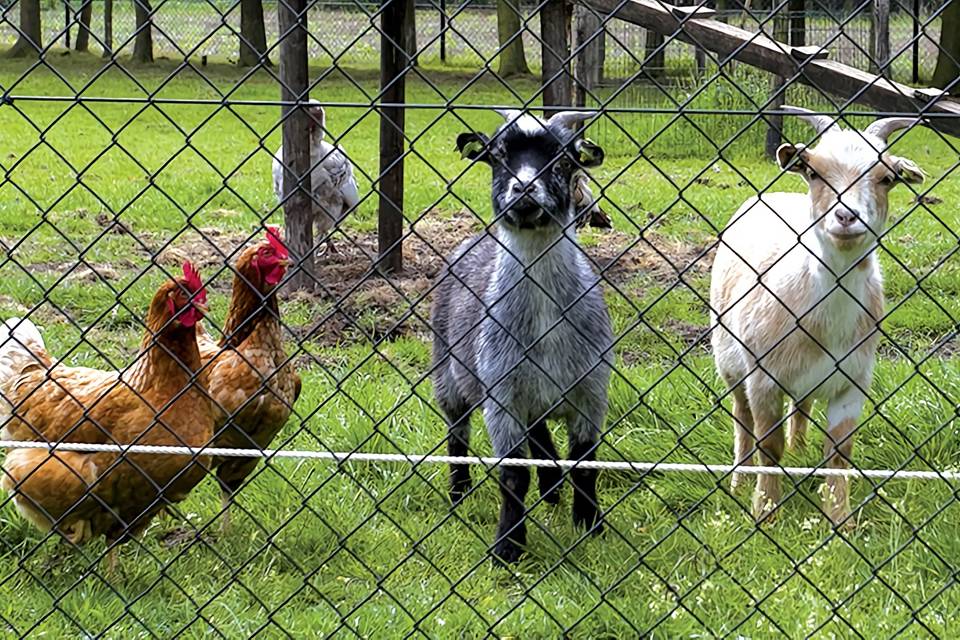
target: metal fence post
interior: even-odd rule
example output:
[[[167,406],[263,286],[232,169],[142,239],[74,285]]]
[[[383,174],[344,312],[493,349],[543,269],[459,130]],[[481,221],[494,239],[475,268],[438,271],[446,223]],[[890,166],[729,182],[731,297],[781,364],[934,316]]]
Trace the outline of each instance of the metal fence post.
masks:
[[[380,119],[380,171],[379,190],[378,246],[379,256],[376,268],[382,273],[392,273],[402,270],[403,201],[404,175],[403,166],[404,144],[404,126],[405,76],[409,58],[407,54],[405,38],[408,4],[407,0],[385,0],[381,16],[381,96]]]
[[[283,204],[286,234],[285,240],[295,265],[288,287],[293,290],[309,290],[314,287],[315,279],[311,178],[310,139],[308,132],[308,115],[302,104],[308,98],[307,0],[281,0],[278,5],[278,20],[281,40],[280,55],[280,97],[284,104],[282,108],[283,160],[285,172],[283,183]]]

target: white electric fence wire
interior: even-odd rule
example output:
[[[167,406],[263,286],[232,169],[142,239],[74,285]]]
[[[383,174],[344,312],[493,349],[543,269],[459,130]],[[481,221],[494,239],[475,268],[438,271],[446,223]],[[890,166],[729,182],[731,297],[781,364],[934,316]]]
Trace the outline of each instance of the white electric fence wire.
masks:
[[[415,464],[470,464],[491,467],[502,466],[525,467],[550,467],[629,471],[725,474],[733,472],[756,475],[778,475],[798,477],[845,477],[908,480],[960,480],[960,471],[929,471],[882,469],[848,469],[801,467],[738,466],[721,464],[676,463],[654,462],[547,460],[538,459],[414,454],[401,454],[296,450],[267,450],[232,448],[139,445],[96,444],[86,443],[54,443],[30,441],[0,440],[0,448],[25,448],[96,453],[208,456],[283,459],[309,459],[334,462],[381,462]]]

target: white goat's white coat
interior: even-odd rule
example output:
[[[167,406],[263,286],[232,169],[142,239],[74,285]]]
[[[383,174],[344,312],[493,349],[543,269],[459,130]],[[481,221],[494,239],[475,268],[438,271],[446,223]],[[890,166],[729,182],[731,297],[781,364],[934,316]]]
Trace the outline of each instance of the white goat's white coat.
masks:
[[[871,383],[878,335],[877,324],[883,316],[883,286],[874,246],[887,221],[887,191],[898,181],[919,182],[923,174],[908,160],[886,154],[884,138],[893,127],[908,126],[901,120],[876,122],[880,136],[819,125],[822,140],[814,150],[784,144],[777,153],[782,167],[802,173],[810,185],[810,193],[770,193],[746,202],[723,231],[712,271],[711,294],[714,355],[718,370],[733,394],[734,464],[752,464],[753,450],[758,449],[762,464],[778,464],[784,448],[781,424],[785,395],[798,408],[789,421],[788,440],[800,440],[814,398],[828,402],[824,455],[830,467],[846,466],[852,450],[853,435]],[[825,494],[825,511],[834,523],[845,522],[850,514],[847,481],[830,479]],[[754,514],[762,519],[776,507],[780,497],[779,477],[759,474],[754,499]],[[735,473],[732,482],[735,488],[745,476]]]

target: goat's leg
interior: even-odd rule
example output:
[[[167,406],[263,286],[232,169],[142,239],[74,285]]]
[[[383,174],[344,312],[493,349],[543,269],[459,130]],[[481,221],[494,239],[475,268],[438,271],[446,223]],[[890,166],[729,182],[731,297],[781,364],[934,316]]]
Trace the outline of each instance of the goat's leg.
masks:
[[[805,447],[808,418],[812,409],[813,399],[809,397],[798,403],[791,403],[790,408],[790,416],[787,426],[786,445],[788,450],[795,451],[801,450]]]
[[[462,403],[455,407],[442,405],[448,423],[447,446],[448,455],[461,457],[469,455],[470,419],[471,412]],[[450,464],[450,499],[452,504],[457,505],[471,486],[469,464]]]
[[[824,445],[824,456],[828,468],[846,469],[852,453],[854,439],[854,433],[865,402],[865,396],[858,388],[854,387],[830,401],[827,411],[828,427]],[[849,477],[828,477],[822,490],[824,507],[825,512],[835,526],[854,526],[855,522],[850,517],[849,490]]]
[[[530,482],[530,472],[528,467],[504,467],[500,468],[501,507],[498,528],[493,550],[494,557],[505,563],[515,563],[519,561],[526,543],[525,506],[525,498]],[[527,429],[522,425],[508,412],[498,407],[493,409],[485,407],[485,420],[491,439],[495,456],[499,458],[526,458],[526,447]]]
[[[732,389],[733,401],[734,431],[734,466],[753,466],[753,451],[756,440],[754,433],[754,420],[743,385],[740,385]],[[746,475],[735,471],[732,475],[731,482],[731,491],[735,491],[746,481]]]
[[[572,468],[570,473],[573,490],[573,506],[572,511],[574,525],[585,528],[596,534],[602,532],[602,514],[600,510],[596,492],[597,470],[583,468],[578,465]],[[595,460],[599,437],[600,426],[603,420],[603,414],[592,418],[580,415],[569,421],[568,431],[569,441],[569,459],[584,462]]]
[[[784,451],[784,430],[782,425],[783,393],[769,388],[755,394],[753,389],[748,390],[751,400],[751,410],[754,420],[754,432],[757,442],[760,464],[764,466],[778,466]],[[781,494],[781,479],[779,475],[759,474],[753,499],[753,514],[757,521],[762,521],[772,514],[780,502]]]
[[[533,424],[528,436],[530,444],[531,457],[549,460],[558,460],[558,453],[553,442],[546,419],[542,419]],[[543,500],[550,504],[558,504],[560,500],[560,492],[562,481],[562,469],[558,467],[537,467],[539,493]]]

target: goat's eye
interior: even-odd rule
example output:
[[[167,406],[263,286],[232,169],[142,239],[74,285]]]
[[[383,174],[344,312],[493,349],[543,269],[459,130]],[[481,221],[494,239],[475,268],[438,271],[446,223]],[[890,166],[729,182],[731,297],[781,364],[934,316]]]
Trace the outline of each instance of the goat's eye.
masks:
[[[893,185],[896,181],[897,177],[895,174],[890,173],[881,178],[880,182],[882,185],[889,186]]]
[[[572,169],[572,162],[569,158],[565,157],[561,157],[555,162],[554,166],[554,170],[558,172],[565,173]]]
[[[821,176],[815,171],[811,168],[808,167],[806,170],[806,175],[809,181],[813,181],[822,180]]]

